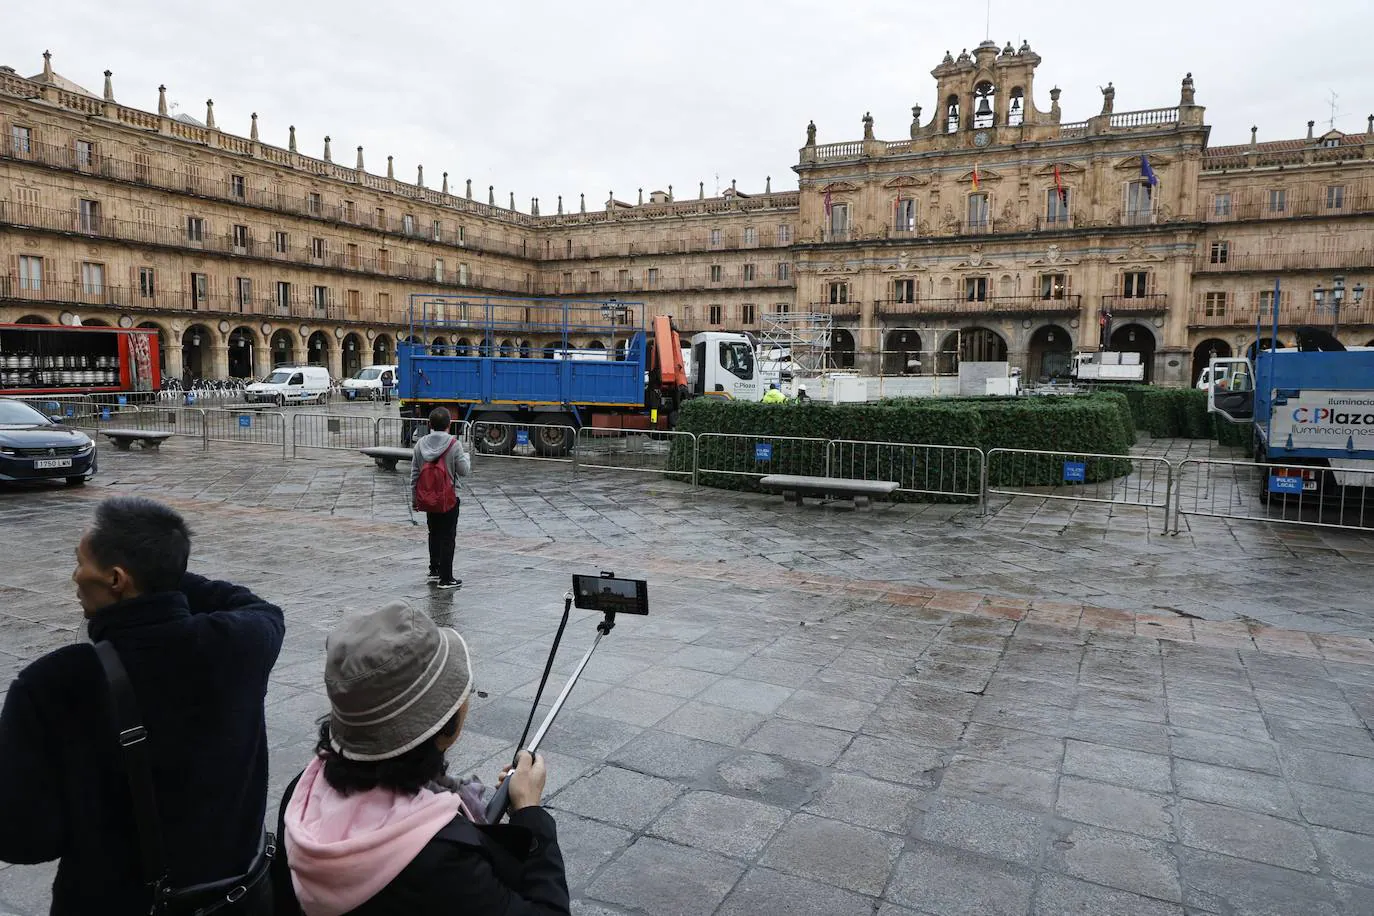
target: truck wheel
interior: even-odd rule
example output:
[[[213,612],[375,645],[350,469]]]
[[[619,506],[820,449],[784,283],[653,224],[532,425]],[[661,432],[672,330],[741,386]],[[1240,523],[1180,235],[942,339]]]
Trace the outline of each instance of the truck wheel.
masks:
[[[551,458],[565,457],[572,450],[574,442],[574,434],[569,417],[552,417],[549,422],[567,425],[545,426],[535,428],[532,440],[536,453],[542,457]]]
[[[507,413],[491,413],[483,415],[473,424],[473,437],[477,450],[482,454],[509,455],[513,449],[515,440],[515,429],[513,425],[492,425],[496,424],[514,424],[514,419]]]
[[[1259,482],[1259,501],[1262,506],[1269,506],[1271,495],[1268,488],[1269,468],[1265,463],[1266,453],[1262,448],[1256,448],[1255,457],[1256,466],[1260,469]]]

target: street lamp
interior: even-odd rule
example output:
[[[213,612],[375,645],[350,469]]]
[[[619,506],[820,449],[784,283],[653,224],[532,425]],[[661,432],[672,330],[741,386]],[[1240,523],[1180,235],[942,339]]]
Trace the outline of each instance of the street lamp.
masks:
[[[1333,315],[1332,332],[1333,337],[1337,335],[1339,329],[1340,311],[1344,302],[1346,290],[1344,276],[1338,275],[1332,278],[1332,288],[1328,291],[1318,284],[1313,293],[1313,300],[1318,310],[1329,309]],[[1350,291],[1353,304],[1357,306],[1361,304],[1365,290],[1363,284],[1357,282]]]

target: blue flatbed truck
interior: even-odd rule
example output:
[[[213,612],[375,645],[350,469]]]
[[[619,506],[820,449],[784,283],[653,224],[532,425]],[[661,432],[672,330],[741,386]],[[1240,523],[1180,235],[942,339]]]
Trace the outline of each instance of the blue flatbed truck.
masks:
[[[1348,492],[1374,486],[1374,349],[1307,350],[1295,349],[1257,350],[1254,359],[1228,358],[1211,360],[1211,377],[1219,378],[1218,368],[1225,368],[1225,381],[1209,387],[1209,410],[1235,422],[1251,424],[1255,462],[1269,468],[1261,477],[1261,499],[1266,502],[1274,495],[1308,497],[1326,501],[1344,498]]]
[[[743,334],[711,332],[695,335],[693,344],[717,356],[689,377],[683,361],[681,340],[669,317],[657,315],[646,329],[642,304],[614,300],[594,301],[478,296],[416,295],[411,296],[408,334],[398,345],[398,392],[401,417],[415,421],[403,423],[405,445],[433,407],[447,406],[455,419],[473,423],[475,443],[482,452],[506,454],[523,438],[542,456],[555,457],[569,453],[576,430],[586,426],[609,429],[671,430],[681,403],[698,392],[757,401],[763,395],[751,343]]]

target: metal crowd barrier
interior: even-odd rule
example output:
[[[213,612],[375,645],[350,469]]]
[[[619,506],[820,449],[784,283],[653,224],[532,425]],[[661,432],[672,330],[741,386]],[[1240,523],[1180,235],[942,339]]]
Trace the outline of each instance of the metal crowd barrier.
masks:
[[[354,451],[379,444],[378,418],[362,415],[295,413],[291,420],[291,457],[296,457],[300,449],[321,449]]]
[[[772,474],[830,477],[828,440],[820,438],[714,433],[702,433],[697,436],[697,480],[704,474],[760,478]]]
[[[983,503],[984,456],[981,450],[971,447],[855,440],[831,440],[828,445],[827,467],[835,477],[863,480],[891,480],[899,483],[898,492],[968,499]]]
[[[281,447],[283,457],[287,457],[290,444],[285,414],[273,411],[244,409],[238,410],[209,407],[203,408],[205,425],[205,442],[227,442],[243,445]]]
[[[666,477],[686,478],[695,486],[697,482],[696,461],[697,437],[690,432],[634,430],[590,427],[584,426],[578,431],[573,456],[574,473],[580,469],[620,470],[660,474]]]
[[[985,464],[984,494],[1019,495],[1055,499],[1163,509],[1165,530],[1168,530],[1173,492],[1173,466],[1168,460],[1156,457],[1128,456],[1094,453],[1028,450],[995,448],[988,451]]]
[[[1374,525],[1374,471],[1348,470],[1290,464],[1257,464],[1252,462],[1205,458],[1185,458],[1178,465],[1179,480],[1173,532],[1178,534],[1181,515],[1286,523],[1314,527],[1369,531]]]

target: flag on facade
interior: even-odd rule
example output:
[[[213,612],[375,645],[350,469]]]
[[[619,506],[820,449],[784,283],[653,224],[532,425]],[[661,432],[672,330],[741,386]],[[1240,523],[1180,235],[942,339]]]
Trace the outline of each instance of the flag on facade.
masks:
[[[979,188],[980,182],[978,167],[976,163],[974,164],[972,174],[972,187],[976,192]]]
[[[1067,208],[1068,200],[1068,190],[1063,185],[1059,168],[1057,164],[1054,167],[1054,176],[1057,192],[1062,206]]]
[[[1146,189],[1147,196],[1152,196],[1153,188],[1158,185],[1158,179],[1150,164],[1146,155],[1141,155],[1141,175],[1144,180]]]

